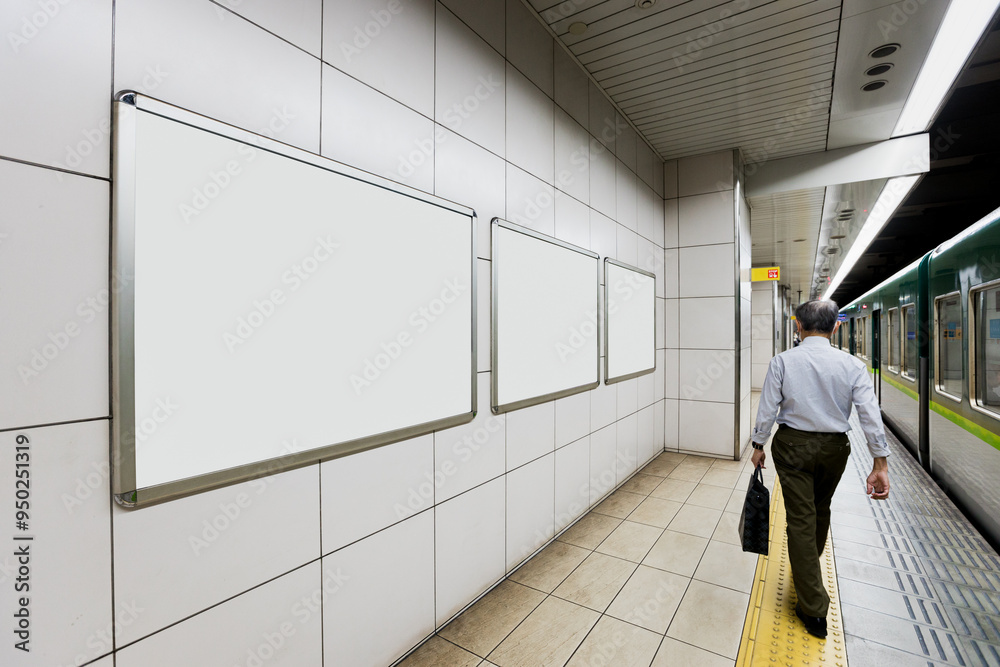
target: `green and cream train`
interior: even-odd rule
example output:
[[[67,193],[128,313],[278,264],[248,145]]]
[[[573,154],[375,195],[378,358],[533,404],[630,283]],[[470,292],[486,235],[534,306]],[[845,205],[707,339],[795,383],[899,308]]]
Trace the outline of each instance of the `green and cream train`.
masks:
[[[885,420],[920,462],[995,546],[1000,544],[1000,208],[954,238],[931,251],[841,310],[841,324],[833,343],[866,362],[870,371]]]

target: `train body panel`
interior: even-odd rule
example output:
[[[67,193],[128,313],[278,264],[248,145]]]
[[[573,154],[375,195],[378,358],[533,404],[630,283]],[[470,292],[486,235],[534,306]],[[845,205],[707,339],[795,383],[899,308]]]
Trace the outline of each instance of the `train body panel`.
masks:
[[[994,545],[1000,544],[1000,208],[964,232],[918,260],[841,310],[848,320],[841,325],[849,334],[838,338],[838,344],[867,363],[885,419],[907,447],[981,529]]]

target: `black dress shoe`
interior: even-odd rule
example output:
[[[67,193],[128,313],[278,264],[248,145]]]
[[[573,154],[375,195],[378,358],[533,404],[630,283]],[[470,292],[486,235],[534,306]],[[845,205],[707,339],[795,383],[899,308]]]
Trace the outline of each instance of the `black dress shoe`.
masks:
[[[816,637],[823,639],[827,638],[827,622],[825,617],[816,617],[805,614],[797,604],[795,612],[799,619],[803,622],[808,633]]]

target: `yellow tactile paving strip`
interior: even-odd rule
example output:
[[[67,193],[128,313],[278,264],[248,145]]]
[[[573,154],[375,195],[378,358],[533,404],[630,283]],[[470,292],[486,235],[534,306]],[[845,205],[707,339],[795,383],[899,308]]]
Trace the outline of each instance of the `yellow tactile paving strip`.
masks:
[[[785,512],[779,483],[776,479],[772,496],[770,531],[771,555],[759,557],[753,588],[736,667],[748,667],[781,665],[790,667],[807,666],[848,667],[843,625],[839,602],[839,594],[830,538],[822,558],[824,572],[831,601],[828,616],[828,638],[821,640],[809,635],[794,613],[796,600],[788,561]]]

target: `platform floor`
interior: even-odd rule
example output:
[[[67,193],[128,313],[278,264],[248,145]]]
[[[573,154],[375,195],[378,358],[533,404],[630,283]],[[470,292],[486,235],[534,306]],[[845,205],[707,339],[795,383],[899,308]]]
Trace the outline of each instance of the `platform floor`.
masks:
[[[402,667],[461,666],[623,665],[640,667],[686,665],[729,667],[740,657],[748,665],[745,634],[767,632],[754,608],[773,607],[775,601],[750,599],[768,562],[739,548],[736,524],[750,474],[749,453],[739,463],[665,452],[401,663]],[[889,501],[873,502],[864,493],[864,480],[872,464],[858,426],[854,421],[852,456],[834,501],[832,544],[847,653],[836,661],[782,660],[779,664],[830,664],[864,666],[1000,665],[1000,559],[898,443],[893,441],[890,465],[892,492]],[[808,636],[791,628],[781,640],[809,642]],[[774,472],[769,467],[765,476],[769,487],[774,488]],[[779,566],[772,537],[772,568]]]

